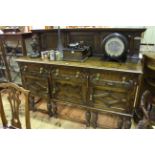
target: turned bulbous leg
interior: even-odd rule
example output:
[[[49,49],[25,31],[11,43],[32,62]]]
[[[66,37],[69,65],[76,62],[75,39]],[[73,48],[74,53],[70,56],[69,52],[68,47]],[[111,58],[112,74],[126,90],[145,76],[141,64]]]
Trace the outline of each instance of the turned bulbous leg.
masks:
[[[86,111],[85,115],[86,121],[86,126],[89,127],[90,125],[90,121],[91,115],[90,111]]]

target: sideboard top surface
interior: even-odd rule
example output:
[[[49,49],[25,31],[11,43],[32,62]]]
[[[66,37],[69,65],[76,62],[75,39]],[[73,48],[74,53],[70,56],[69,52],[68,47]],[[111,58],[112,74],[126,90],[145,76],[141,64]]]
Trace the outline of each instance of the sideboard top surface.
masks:
[[[2,36],[17,36],[24,35],[22,36],[27,35],[31,35],[33,33],[29,32],[19,32],[15,33],[6,33],[0,34],[0,38]]]
[[[147,29],[145,28],[69,28],[67,29],[61,29],[61,31],[66,32],[72,32],[72,31],[76,32],[80,31],[89,32],[95,32],[93,31],[98,32],[110,32],[108,31],[113,32],[117,31],[124,32],[134,32],[132,33],[139,32],[143,32]],[[39,33],[46,32],[57,32],[57,29],[45,29],[47,30],[43,29],[35,29],[37,30],[33,30],[31,31],[35,33],[35,32]]]
[[[116,71],[122,72],[133,73],[142,74],[142,67],[140,62],[138,63],[126,62],[124,63],[112,62],[101,60],[101,58],[97,57],[92,57],[88,58],[85,62],[81,62],[63,61],[57,61],[43,60],[40,58],[35,58],[24,57],[20,57],[22,58],[17,58],[16,61],[18,62],[33,63],[53,65],[62,66],[78,67],[83,68],[87,68],[103,70]]]

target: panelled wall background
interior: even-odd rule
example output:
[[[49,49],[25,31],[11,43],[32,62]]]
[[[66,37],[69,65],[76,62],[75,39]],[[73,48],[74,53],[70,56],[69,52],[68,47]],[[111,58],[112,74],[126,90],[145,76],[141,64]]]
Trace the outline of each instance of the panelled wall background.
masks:
[[[134,27],[141,28],[145,28],[143,27],[147,28],[141,41],[142,44],[155,44],[155,26],[61,26],[61,28],[72,28],[76,27],[75,28],[79,27],[84,28],[84,27],[87,28],[92,28],[90,27],[95,28],[95,27],[98,28],[106,28],[108,27],[111,28],[109,27],[114,28],[133,28],[131,27],[136,28]],[[23,31],[27,31],[26,32],[31,30],[32,29],[46,29],[53,28],[57,28],[57,26],[25,26],[25,28],[22,27],[24,26],[15,26],[17,27],[21,27]],[[1,26],[0,25],[0,29],[6,28],[7,26]],[[12,27],[10,26],[8,26],[8,27]],[[13,27],[15,27],[14,25]]]
[[[147,28],[147,29],[144,34],[144,37],[142,39],[142,43],[147,44],[155,44],[155,26],[125,26],[127,27],[123,26],[86,26],[87,28],[92,27],[97,27],[102,28],[100,27],[105,28],[103,27],[108,28],[106,27],[119,28],[121,27],[124,28],[122,27],[127,28],[133,28],[131,27],[135,28],[135,27],[139,28],[139,27],[143,28],[143,27]],[[31,26],[32,29],[41,29],[48,28],[51,26]],[[71,27],[69,28],[76,27],[85,27],[83,26],[61,26],[61,28],[67,28]],[[57,28],[57,26],[53,26],[53,28]]]
[[[154,51],[155,53],[155,26],[61,26],[61,28],[75,28],[73,27],[77,28],[78,27],[85,28],[83,27],[88,28],[94,27],[99,28],[103,27],[102,28],[112,27],[110,28],[136,28],[134,27],[139,28],[147,28],[147,30],[145,31],[143,36],[141,40],[141,45],[142,43],[140,50],[141,51],[143,52],[148,51]],[[27,32],[33,29],[48,29],[52,28],[57,29],[57,26],[47,26],[39,25],[37,26],[25,26],[26,27],[21,29],[25,31],[26,32]],[[31,40],[30,39],[26,41],[26,43],[27,49],[31,50],[30,44],[29,44]],[[0,26],[0,29],[2,29],[6,27],[7,26]],[[19,26],[22,27],[23,27],[23,26]],[[11,27],[10,25],[9,27]],[[15,27],[14,25],[13,27]]]
[[[104,28],[110,27],[115,28],[136,28],[134,27],[140,28],[138,27],[143,28],[147,28],[147,30],[145,31],[143,36],[141,40],[141,45],[142,43],[140,50],[141,51],[143,52],[148,51],[154,51],[155,53],[155,26],[90,26],[88,27],[87,25],[87,28],[93,27]],[[30,28],[35,29],[47,29],[51,27],[49,26],[33,26]],[[61,26],[61,28],[70,28],[79,27],[84,28],[84,26]],[[57,28],[57,26],[53,26],[52,28]]]

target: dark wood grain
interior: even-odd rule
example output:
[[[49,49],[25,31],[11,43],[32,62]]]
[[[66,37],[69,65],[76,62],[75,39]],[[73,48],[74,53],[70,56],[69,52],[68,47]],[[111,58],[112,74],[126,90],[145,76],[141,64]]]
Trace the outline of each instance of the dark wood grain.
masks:
[[[23,104],[24,110],[25,122],[26,128],[30,129],[31,127],[30,122],[29,105],[29,91],[13,83],[0,83],[0,113],[2,121],[3,127],[6,128],[22,128],[22,126],[19,115],[20,110],[21,106],[21,104]],[[2,97],[4,95],[4,91],[6,96],[7,95],[8,102],[11,110],[10,109],[11,117],[11,126],[9,125],[4,108],[5,105],[3,104],[6,104],[6,99],[4,103],[4,101]],[[22,101],[21,99],[20,95],[23,95]]]
[[[141,35],[146,29],[142,28],[95,28],[91,29],[61,29],[61,34],[63,46],[66,47],[67,45],[68,44],[72,42],[84,41],[87,45],[91,46],[92,50],[92,54],[95,56],[103,56],[103,51],[101,42],[107,35],[116,32],[124,35],[127,39],[129,43],[128,50],[128,57],[135,57],[132,55],[138,55]],[[52,29],[50,30],[32,30],[32,33],[37,34],[40,38],[40,42],[41,50],[43,50],[56,49],[57,45],[57,29]]]
[[[55,61],[41,61],[40,59],[24,58],[20,58],[16,60],[19,64],[22,76],[23,82],[23,86],[31,91],[31,93],[47,99],[47,107],[52,108],[48,110],[50,116],[51,111],[53,112],[53,116],[57,116],[57,104],[60,102],[68,105],[77,106],[85,109],[89,112],[86,113],[87,126],[92,125],[96,128],[97,126],[97,118],[98,113],[108,113],[113,115],[112,119],[116,115],[122,117],[122,128],[126,128],[131,126],[130,120],[133,116],[134,107],[137,103],[136,101],[138,90],[138,81],[142,74],[142,69],[140,64],[129,63],[131,62],[126,63],[106,62],[98,58],[92,57],[84,62]],[[118,123],[118,128],[120,128],[120,119],[118,119]],[[52,101],[50,106],[49,101]],[[115,128],[112,125],[111,128]]]

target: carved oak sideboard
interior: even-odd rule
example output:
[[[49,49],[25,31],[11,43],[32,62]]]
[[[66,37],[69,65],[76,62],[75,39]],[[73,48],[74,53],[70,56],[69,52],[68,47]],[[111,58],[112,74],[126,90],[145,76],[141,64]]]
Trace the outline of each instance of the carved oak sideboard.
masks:
[[[86,111],[85,117],[87,126],[92,126],[96,129],[97,125],[98,114],[102,113],[106,115],[106,117],[112,118],[116,125],[114,125],[108,121],[104,122],[106,128],[131,128],[131,118],[133,117],[134,109],[137,103],[137,98],[139,91],[140,80],[142,73],[141,65],[137,63],[136,64],[128,62],[125,63],[107,62],[99,59],[101,58],[92,57],[83,63],[79,62],[57,61],[43,61],[40,59],[33,59],[25,57],[16,60],[19,64],[22,77],[23,86],[27,89],[29,89],[33,95],[36,95],[47,99],[47,108],[50,116],[57,116],[57,103],[58,105],[60,100],[64,104],[68,104],[77,107],[84,108]]]

